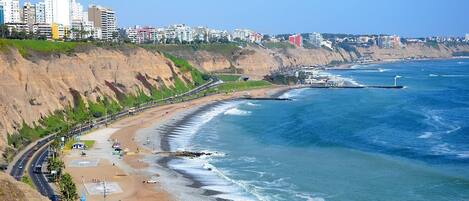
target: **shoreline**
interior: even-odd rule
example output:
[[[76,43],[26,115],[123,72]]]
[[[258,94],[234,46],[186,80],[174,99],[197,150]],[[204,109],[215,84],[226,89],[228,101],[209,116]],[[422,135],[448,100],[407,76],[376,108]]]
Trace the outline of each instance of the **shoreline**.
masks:
[[[347,69],[353,67],[351,66],[360,65],[364,65],[381,64],[410,61],[410,62],[415,61],[423,61],[438,60],[436,61],[443,60],[448,60],[465,59],[469,59],[469,56],[454,56],[450,57],[442,57],[422,58],[401,58],[391,59],[375,60],[358,63],[354,62],[344,63],[336,65],[335,66],[336,68],[343,69]],[[328,67],[328,65],[325,65],[321,67]]]
[[[234,101],[242,101],[243,99],[236,97],[232,97],[226,99],[209,102],[198,105],[181,112],[173,115],[173,117],[170,121],[162,123],[153,127],[153,129],[157,129],[159,133],[152,135],[159,135],[160,139],[160,147],[162,151],[177,151],[172,149],[170,144],[171,138],[182,134],[175,133],[180,127],[190,122],[193,118],[197,118],[197,115],[202,114],[208,111],[212,108]],[[190,188],[203,190],[199,195],[206,196],[203,200],[209,199],[220,200],[227,200],[223,198],[215,197],[213,196],[226,194],[226,192],[202,188],[206,185],[194,175],[190,173],[170,167],[169,162],[182,158],[171,156],[167,157],[163,156],[164,157],[156,157],[156,162],[159,166],[171,171],[174,171],[188,181],[184,184]],[[265,89],[271,93],[266,97],[278,97],[290,90],[300,88],[302,87],[285,87],[270,89]],[[147,135],[139,136],[142,138],[148,137],[148,133]],[[183,150],[187,152],[192,150]]]
[[[198,115],[218,106],[234,101],[243,100],[235,95],[230,95],[228,98],[202,103],[172,115],[170,120],[158,124],[151,127],[153,132],[139,133],[137,135],[141,142],[152,136],[159,136],[160,144],[160,149],[165,152],[170,151],[175,151],[170,144],[171,138],[176,137],[182,134],[175,133],[181,126],[185,125]],[[183,182],[185,187],[202,190],[198,195],[204,196],[202,200],[212,199],[215,200],[226,200],[214,196],[226,194],[225,192],[202,188],[206,185],[192,174],[187,172],[170,167],[170,162],[180,159],[182,158],[171,156],[157,156],[151,157],[150,155],[151,160],[155,161],[158,166],[167,170],[174,172],[182,177],[185,181]],[[268,97],[277,97],[292,89],[298,88],[286,86],[285,87],[281,87],[262,89],[259,91],[265,91]],[[188,195],[191,191],[187,192],[172,192],[172,194],[182,194],[187,193]],[[254,92],[258,90],[250,90]],[[184,150],[188,152],[192,150]],[[186,198],[186,196],[181,196]],[[157,132],[153,131],[157,130]]]
[[[172,159],[161,160],[168,157],[155,156],[155,151],[165,151],[170,149],[169,137],[156,130],[161,129],[169,125],[173,125],[173,129],[177,128],[181,119],[187,121],[195,115],[222,102],[238,99],[246,95],[257,97],[264,97],[288,90],[293,87],[275,85],[271,87],[255,89],[227,94],[217,94],[186,102],[163,106],[151,109],[142,113],[119,120],[106,128],[102,128],[83,135],[80,139],[95,140],[96,144],[90,150],[86,150],[87,157],[79,157],[79,151],[73,150],[64,155],[65,171],[71,174],[80,194],[87,193],[87,200],[102,200],[102,195],[92,195],[87,186],[96,179],[118,184],[124,191],[108,195],[111,200],[133,200],[137,201],[156,200],[211,200],[223,200],[209,196],[218,194],[220,192],[202,189],[202,183],[197,183],[195,178],[172,169],[167,165]],[[112,150],[111,146],[113,140],[118,141],[127,154],[121,157],[111,155]],[[69,165],[77,160],[97,160],[95,167],[73,167]],[[146,184],[142,181],[156,181],[156,184]],[[147,141],[151,138],[152,144]]]

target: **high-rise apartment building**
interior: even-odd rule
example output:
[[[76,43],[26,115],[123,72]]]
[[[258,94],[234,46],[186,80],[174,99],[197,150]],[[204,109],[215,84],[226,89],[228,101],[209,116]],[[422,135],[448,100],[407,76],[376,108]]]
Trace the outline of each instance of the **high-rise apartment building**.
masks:
[[[27,24],[31,29],[36,22],[36,9],[35,5],[31,4],[30,2],[26,2],[23,7],[22,17],[23,23]]]
[[[0,25],[3,24],[4,24],[4,16],[3,5],[0,5]]]
[[[75,0],[72,0],[71,3],[71,18],[72,22],[75,21],[81,21],[85,20],[82,18],[84,17],[83,6]]]
[[[97,27],[101,29],[102,38],[100,39],[107,40],[112,40],[114,39],[113,35],[117,32],[117,24],[116,15],[114,11],[110,9],[99,6],[93,5],[91,5],[88,10],[88,19],[93,22],[95,27]]]
[[[46,6],[44,2],[38,2],[35,6],[36,11],[35,16],[36,14],[36,23],[46,23],[45,14],[45,10]]]
[[[65,27],[69,27],[71,24],[71,14],[70,10],[71,8],[71,4],[70,0],[53,0],[53,23],[55,23],[63,25]]]
[[[44,10],[45,19],[45,23],[50,24],[54,23],[53,22],[53,0],[44,0],[45,9]]]
[[[314,32],[309,35],[309,43],[312,45],[317,48],[321,47],[323,40],[324,40],[321,34],[316,32]]]
[[[4,23],[17,23],[21,22],[20,9],[19,4],[19,0],[0,0],[0,5],[4,6],[3,7]]]
[[[297,47],[299,47],[303,46],[303,40],[301,35],[300,34],[297,34],[289,36],[289,43],[296,46]]]

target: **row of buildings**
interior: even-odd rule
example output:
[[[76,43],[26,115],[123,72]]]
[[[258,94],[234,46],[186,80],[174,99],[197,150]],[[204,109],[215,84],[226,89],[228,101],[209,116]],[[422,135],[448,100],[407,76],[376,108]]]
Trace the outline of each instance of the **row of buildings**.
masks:
[[[9,29],[11,33],[12,30],[19,31],[23,31],[45,37],[48,39],[66,39],[64,38],[78,39],[91,38],[105,40],[112,40],[115,36],[117,32],[117,24],[116,13],[112,9],[106,8],[100,6],[92,5],[85,11],[84,7],[76,0],[46,0],[33,4],[28,1],[22,6],[20,6],[19,0],[0,0],[0,24],[5,24]]]
[[[254,31],[247,29],[235,29],[234,32],[229,32],[225,30],[218,30],[205,27],[191,27],[184,24],[176,24],[165,27],[158,28],[149,26],[137,26],[126,28],[124,32],[126,36],[131,42],[139,44],[147,43],[160,44],[176,43],[211,42],[222,42],[241,41],[253,43],[260,43],[262,39],[263,35]]]
[[[307,45],[309,47],[317,48],[324,47],[329,49],[333,49],[332,44],[332,42],[323,38],[322,34],[316,32],[312,32],[314,33],[306,34],[306,38],[305,36],[304,38],[302,34],[298,34],[290,35],[288,38],[288,42],[296,47],[302,47]]]

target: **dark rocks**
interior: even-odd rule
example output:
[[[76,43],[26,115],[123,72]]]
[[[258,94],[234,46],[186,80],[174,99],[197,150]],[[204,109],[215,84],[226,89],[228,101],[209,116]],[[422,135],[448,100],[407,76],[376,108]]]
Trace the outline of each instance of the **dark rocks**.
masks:
[[[174,153],[174,156],[179,157],[188,157],[193,158],[200,157],[205,155],[208,156],[212,155],[212,153],[198,152],[182,151],[178,151]]]

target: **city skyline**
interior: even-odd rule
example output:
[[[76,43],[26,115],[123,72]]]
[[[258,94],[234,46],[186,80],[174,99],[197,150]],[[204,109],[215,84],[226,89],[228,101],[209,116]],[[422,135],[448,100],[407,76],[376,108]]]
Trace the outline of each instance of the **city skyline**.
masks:
[[[326,33],[371,34],[397,34],[406,37],[445,36],[458,36],[463,37],[468,31],[469,21],[462,19],[469,19],[469,13],[464,11],[469,7],[469,3],[455,0],[446,1],[440,0],[432,0],[426,1],[420,0],[408,2],[403,0],[387,1],[375,1],[371,0],[355,1],[336,0],[325,2],[302,0],[294,1],[290,7],[285,3],[271,2],[260,0],[240,0],[235,3],[229,2],[220,2],[213,0],[206,0],[202,2],[186,2],[179,4],[166,1],[158,1],[140,0],[139,3],[104,0],[82,0],[81,3],[86,7],[90,4],[97,4],[112,8],[116,11],[119,24],[121,28],[137,25],[151,25],[160,27],[169,25],[182,23],[192,26],[206,26],[218,29],[234,30],[236,28],[247,28],[268,34],[297,33],[317,32]],[[21,5],[25,2],[21,0]]]

